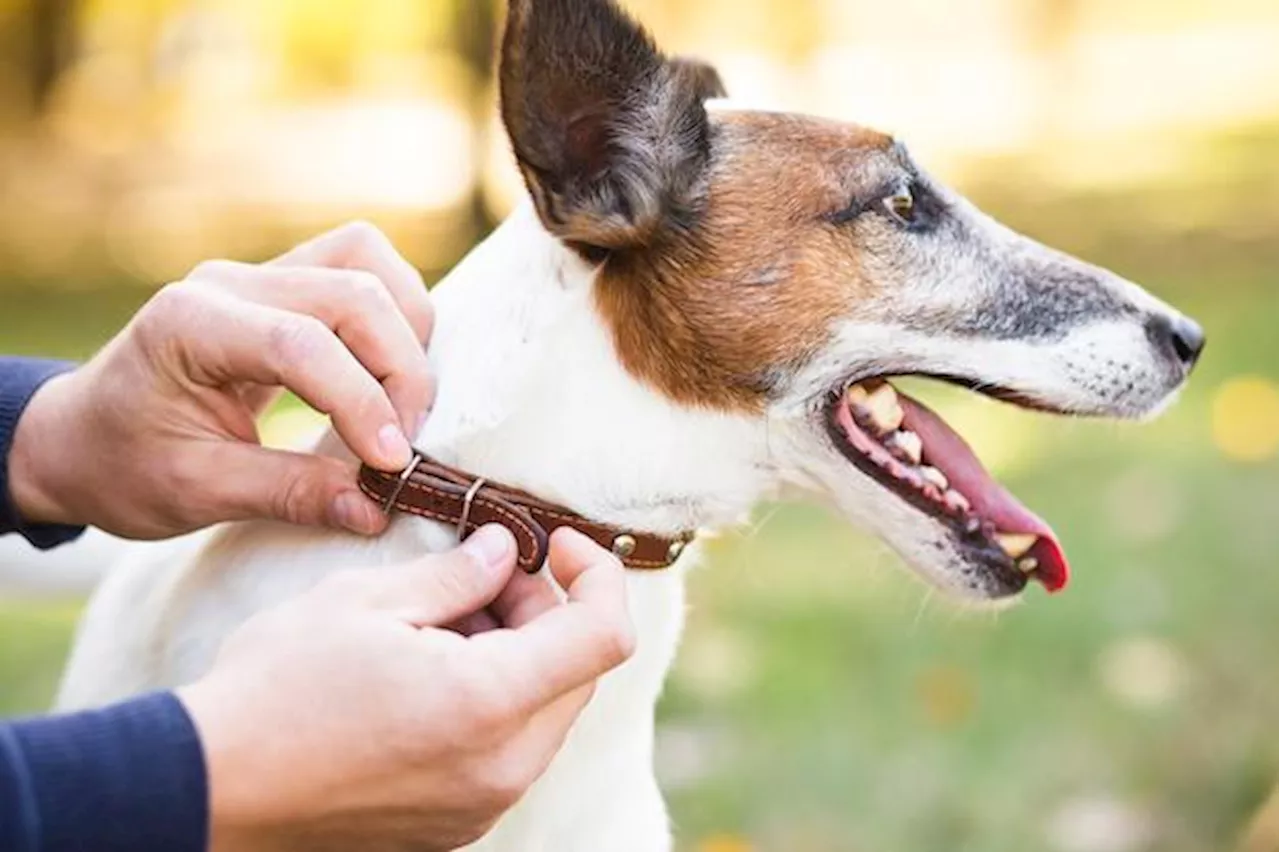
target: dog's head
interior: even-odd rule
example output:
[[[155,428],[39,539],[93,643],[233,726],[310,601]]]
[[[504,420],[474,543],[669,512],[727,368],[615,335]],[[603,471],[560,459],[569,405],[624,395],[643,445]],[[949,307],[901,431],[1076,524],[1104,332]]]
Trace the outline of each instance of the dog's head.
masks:
[[[598,267],[593,298],[623,365],[636,377],[678,405],[767,421],[783,478],[823,494],[849,516],[879,533],[922,575],[946,589],[984,599],[1016,594],[1032,575],[1053,590],[1066,583],[1067,563],[1049,527],[993,481],[960,438],[927,408],[897,393],[885,378],[913,374],[937,377],[1024,405],[1055,412],[1134,418],[1155,413],[1184,382],[1204,343],[1196,324],[1125,280],[1018,235],[987,217],[922,171],[897,139],[866,128],[796,115],[706,109],[705,100],[721,94],[718,76],[704,64],[662,56],[645,33],[607,0],[512,0],[503,47],[501,78],[503,115],[517,159],[544,227]]]

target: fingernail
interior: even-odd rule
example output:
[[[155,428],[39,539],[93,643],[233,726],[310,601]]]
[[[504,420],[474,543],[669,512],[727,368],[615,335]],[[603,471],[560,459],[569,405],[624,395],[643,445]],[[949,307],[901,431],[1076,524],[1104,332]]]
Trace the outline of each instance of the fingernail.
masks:
[[[377,438],[379,448],[387,462],[397,467],[405,467],[411,459],[412,451],[407,439],[400,427],[394,424],[387,424],[379,430]]]
[[[482,527],[469,536],[462,545],[463,550],[479,559],[489,567],[499,567],[514,550],[515,544],[512,534],[503,526],[491,524]]]
[[[368,535],[376,532],[380,521],[376,507],[358,492],[347,491],[339,494],[334,500],[331,507],[331,520],[335,525],[363,535]]]

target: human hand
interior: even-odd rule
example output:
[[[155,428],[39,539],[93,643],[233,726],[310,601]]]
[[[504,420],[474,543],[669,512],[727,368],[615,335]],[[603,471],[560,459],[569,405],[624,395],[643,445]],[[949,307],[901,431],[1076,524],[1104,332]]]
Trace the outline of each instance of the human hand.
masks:
[[[178,692],[200,732],[210,779],[212,849],[217,850],[335,849],[450,850],[481,837],[544,771],[592,693],[596,679],[625,660],[634,647],[622,570],[615,558],[582,535],[563,527],[551,536],[549,568],[568,598],[562,601],[544,575],[513,574],[516,543],[505,529],[491,525],[476,532],[457,550],[397,567],[332,575],[306,595],[254,617],[228,639],[206,678]],[[437,627],[462,620],[475,625],[478,610],[492,622],[470,636]]]
[[[332,458],[264,449],[259,443],[255,421],[283,386],[332,418],[338,433],[359,459],[385,471],[403,468],[412,458],[405,430],[415,430],[433,396],[423,346],[432,326],[432,310],[420,276],[375,227],[359,223],[338,228],[262,266],[214,260],[200,265],[182,281],[163,288],[99,354],[77,370],[49,381],[34,395],[18,424],[10,454],[10,485],[15,507],[26,522],[90,524],[129,538],[161,538],[225,520],[265,517],[374,534],[386,526],[381,511],[357,489],[353,466]]]

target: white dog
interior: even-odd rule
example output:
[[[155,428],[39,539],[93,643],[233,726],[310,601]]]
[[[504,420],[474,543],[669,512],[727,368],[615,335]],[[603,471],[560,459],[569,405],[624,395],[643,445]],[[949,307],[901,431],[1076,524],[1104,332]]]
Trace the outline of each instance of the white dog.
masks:
[[[1049,527],[993,481],[963,442],[936,414],[895,392],[885,378],[916,373],[949,381],[1031,407],[1064,413],[1140,417],[1157,411],[1183,383],[1203,343],[1198,326],[1129,282],[1014,234],[926,175],[897,141],[873,130],[801,116],[705,107],[720,85],[713,70],[694,62],[668,59],[608,0],[515,0],[510,11],[501,66],[502,115],[531,197],[436,288],[437,325],[429,355],[440,382],[436,407],[415,444],[449,465],[520,488],[617,527],[666,536],[734,525],[756,504],[782,491],[803,492],[880,535],[926,580],[958,596],[993,600],[1017,595],[1032,577],[1053,590],[1067,582],[1067,563]],[[224,637],[254,612],[297,594],[336,568],[396,562],[457,543],[453,526],[403,516],[378,540],[267,523],[233,523],[170,543],[139,545],[109,576],[88,609],[61,693],[62,708],[98,705],[139,691],[189,682],[204,673]],[[635,658],[605,679],[549,771],[475,849],[656,852],[672,845],[666,814],[652,770],[653,708],[682,630],[684,573],[698,557],[695,543],[668,570],[631,573],[628,591],[639,642]]]

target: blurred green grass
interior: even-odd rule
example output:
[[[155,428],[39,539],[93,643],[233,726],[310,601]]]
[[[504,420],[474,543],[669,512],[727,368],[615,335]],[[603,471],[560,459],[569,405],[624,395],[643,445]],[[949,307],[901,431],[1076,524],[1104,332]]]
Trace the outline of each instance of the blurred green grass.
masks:
[[[47,707],[53,695],[81,608],[81,602],[13,599],[0,598],[0,717],[38,711]]]
[[[1274,454],[1254,463],[1229,459],[1213,442],[1210,412],[1224,381],[1245,374],[1276,381],[1278,307],[1273,218],[1268,238],[1188,237],[1196,251],[1166,234],[1166,250],[1111,254],[1104,238],[1060,239],[1133,277],[1203,321],[1211,343],[1191,386],[1166,417],[1145,426],[1058,420],[928,387],[925,396],[989,432],[1003,480],[1057,527],[1072,559],[1076,577],[1067,592],[1051,599],[1034,589],[1021,606],[999,614],[965,613],[923,590],[881,546],[810,506],[770,507],[750,529],[727,535],[710,545],[708,564],[692,576],[690,621],[685,645],[661,705],[659,763],[679,836],[690,850],[699,838],[725,837],[725,849],[995,851],[1070,849],[1071,837],[1100,821],[1137,839],[1124,848],[1184,852],[1224,849],[1275,781],[1277,739],[1277,472]],[[0,350],[83,357],[122,324],[148,293],[136,285],[66,289],[14,285],[3,292]],[[38,710],[48,701],[74,623],[76,603],[0,600],[0,714]],[[1011,221],[1051,240],[1092,215],[1108,223],[1119,205],[1113,196],[1037,214],[1008,201]]]

